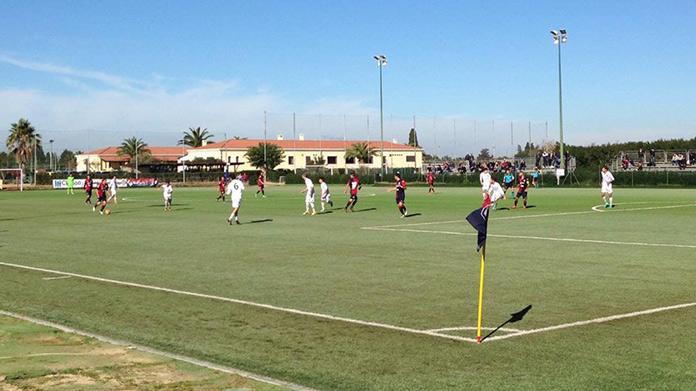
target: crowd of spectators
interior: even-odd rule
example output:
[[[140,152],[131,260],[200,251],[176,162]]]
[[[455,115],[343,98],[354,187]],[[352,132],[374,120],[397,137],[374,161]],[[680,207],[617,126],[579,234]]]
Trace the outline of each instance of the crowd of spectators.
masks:
[[[653,149],[646,151],[640,148],[635,159],[628,153],[620,152],[618,157],[621,169],[624,170],[641,170],[645,167],[655,167],[657,164],[657,152]],[[671,165],[682,170],[688,167],[696,164],[696,151],[687,151],[683,152],[673,152],[671,158]]]

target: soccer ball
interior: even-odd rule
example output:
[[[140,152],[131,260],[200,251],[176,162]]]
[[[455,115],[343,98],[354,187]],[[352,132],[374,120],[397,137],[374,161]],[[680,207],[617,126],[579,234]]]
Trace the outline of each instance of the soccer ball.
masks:
[[[111,211],[112,210],[109,209],[105,210],[105,214],[108,215],[112,214],[111,213]]]

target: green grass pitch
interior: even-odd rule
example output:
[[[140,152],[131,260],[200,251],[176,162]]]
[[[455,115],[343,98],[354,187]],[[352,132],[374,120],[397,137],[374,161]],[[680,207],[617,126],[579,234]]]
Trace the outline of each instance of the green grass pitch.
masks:
[[[10,311],[320,389],[360,390],[475,389],[693,389],[696,379],[696,194],[693,190],[615,190],[616,209],[591,208],[601,203],[597,189],[543,189],[530,191],[530,209],[507,210],[509,199],[490,215],[483,325],[493,328],[530,303],[534,307],[521,322],[510,324],[481,345],[449,337],[474,338],[479,269],[474,232],[463,217],[482,203],[478,189],[444,188],[429,196],[426,188],[412,187],[406,192],[410,218],[399,219],[392,195],[382,187],[363,187],[356,213],[346,214],[340,208],[346,200],[339,185],[332,186],[336,210],[316,216],[301,216],[305,206],[298,186],[269,187],[267,199],[254,199],[251,185],[242,204],[240,227],[226,225],[230,204],[215,201],[215,188],[175,188],[173,213],[162,212],[160,189],[123,189],[111,216],[100,216],[82,203],[82,194],[70,196],[61,191],[0,192],[0,262],[177,290],[182,293],[76,277],[45,280],[65,275],[0,265],[0,310]],[[571,323],[679,305],[684,307],[587,324]],[[406,328],[401,330],[329,319],[325,315]],[[431,336],[408,331],[453,328]],[[266,304],[274,308],[240,304],[223,298]],[[274,307],[311,312],[320,316],[282,311]],[[209,299],[188,293],[218,296]]]

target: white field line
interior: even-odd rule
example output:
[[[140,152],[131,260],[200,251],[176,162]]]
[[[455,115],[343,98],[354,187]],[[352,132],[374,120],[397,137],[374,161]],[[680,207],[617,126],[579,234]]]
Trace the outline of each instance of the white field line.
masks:
[[[60,276],[56,277],[45,277],[41,279],[46,281],[50,280],[54,280],[65,279],[72,278],[72,276]]]
[[[522,239],[548,241],[575,242],[582,243],[607,244],[616,245],[642,246],[651,247],[663,247],[686,248],[696,248],[696,245],[669,244],[665,243],[628,242],[587,239],[560,238],[550,237],[529,236],[497,234],[489,234],[486,236],[491,237],[515,239]],[[369,227],[363,227],[360,229],[369,230],[402,232],[425,233],[464,236],[475,236],[478,234],[471,232],[441,231],[416,229],[398,228]]]
[[[523,330],[518,332],[505,335],[490,337],[488,341],[500,340],[525,335],[539,333],[570,328],[592,324],[604,323],[613,321],[667,311],[692,307],[696,306],[696,302],[690,302],[692,303],[687,303],[650,309],[628,313],[598,318],[593,319],[568,323],[552,326],[528,330]]]
[[[595,212],[605,212],[605,210],[598,210],[593,207],[592,210],[587,211],[561,212],[557,213],[535,214],[528,215],[522,214],[515,216],[491,217],[490,221],[503,220],[510,220],[534,218],[550,217],[574,215],[591,214]],[[449,224],[466,222],[465,218],[458,220],[453,220],[415,223],[386,225],[367,227],[363,227],[364,229],[373,228],[385,228],[400,227],[421,226],[430,225]],[[689,203],[687,204],[640,208],[620,209],[612,209],[611,212],[622,212],[646,210],[675,208],[696,206],[696,203]],[[633,202],[629,203],[615,204],[618,206],[628,204],[638,204],[651,203],[649,202]]]
[[[70,276],[83,279],[114,284],[170,293],[238,304],[261,308],[276,311],[317,318],[325,319],[371,327],[380,328],[414,334],[427,335],[429,336],[476,343],[476,339],[449,335],[435,332],[404,327],[331,315],[278,306],[219,296],[198,293],[168,288],[104,278],[80,274],[35,267],[4,262],[0,262],[0,265],[10,267],[66,276]]]
[[[52,322],[26,316],[11,312],[0,310],[0,315],[6,316],[22,320],[63,331],[68,333],[80,335],[98,340],[109,344],[131,348],[147,353],[156,355],[202,367],[225,373],[236,375],[261,382],[300,391],[314,391],[314,389],[300,385],[241,370],[178,354],[155,349],[142,345],[132,343],[80,330]]]
[[[592,211],[599,212],[609,212],[613,213],[615,212],[638,211],[647,210],[668,209],[685,207],[696,206],[696,202],[695,204],[674,205],[655,207],[634,208],[628,209],[602,209],[605,207],[602,205],[597,205],[592,207]]]
[[[430,329],[426,331],[437,332],[451,331],[470,330],[477,330],[477,327],[473,326],[461,326],[457,327],[450,327]],[[508,332],[519,332],[523,330],[511,328],[500,328],[499,331]],[[482,327],[482,330],[487,330],[491,331],[496,329],[491,327]]]

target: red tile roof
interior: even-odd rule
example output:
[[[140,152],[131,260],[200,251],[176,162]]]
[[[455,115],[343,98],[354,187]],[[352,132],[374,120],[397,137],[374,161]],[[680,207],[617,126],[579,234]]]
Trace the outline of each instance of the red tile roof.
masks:
[[[331,140],[282,140],[268,139],[267,143],[277,145],[286,150],[344,150],[348,148],[353,144],[368,142],[365,140],[349,140],[345,141]],[[247,139],[243,140],[231,139],[209,144],[195,149],[247,149],[252,146],[255,146],[265,141],[261,139]],[[384,150],[419,150],[421,149],[404,144],[394,143],[390,141],[384,141]],[[370,148],[381,149],[381,141],[369,141]]]
[[[172,147],[166,147],[149,146],[147,147],[153,161],[166,162],[177,162],[178,159],[186,154],[187,147],[182,146]],[[120,155],[118,153],[119,147],[110,146],[86,152],[83,154],[98,155],[101,160],[108,162],[125,162],[129,161],[129,157]]]

